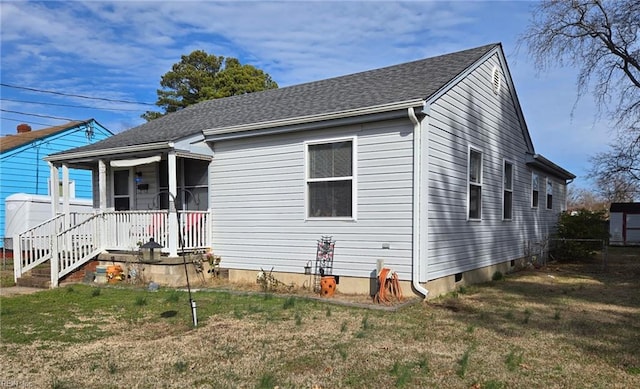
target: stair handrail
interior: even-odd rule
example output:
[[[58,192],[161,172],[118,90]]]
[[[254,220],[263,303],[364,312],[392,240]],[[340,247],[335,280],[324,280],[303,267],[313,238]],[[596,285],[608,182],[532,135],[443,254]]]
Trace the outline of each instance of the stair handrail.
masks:
[[[64,228],[64,215],[59,213],[58,215],[20,233],[15,234],[13,237],[14,277],[15,282],[25,273],[50,259],[53,244],[52,239],[58,229]],[[59,228],[57,224],[61,222],[63,223]]]
[[[52,287],[56,287],[60,279],[78,268],[104,250],[102,228],[103,216],[102,212],[91,216],[83,221],[73,225],[66,229],[56,234],[54,247],[55,254],[52,258],[57,258],[57,261],[52,260],[51,265],[51,283]]]

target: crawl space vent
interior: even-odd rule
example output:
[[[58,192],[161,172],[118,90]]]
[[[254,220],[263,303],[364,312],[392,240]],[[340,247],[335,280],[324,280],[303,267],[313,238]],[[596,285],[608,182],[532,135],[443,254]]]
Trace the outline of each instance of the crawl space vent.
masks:
[[[494,94],[498,95],[500,91],[501,85],[501,75],[499,69],[496,67],[494,67],[492,73],[492,82],[493,90]]]

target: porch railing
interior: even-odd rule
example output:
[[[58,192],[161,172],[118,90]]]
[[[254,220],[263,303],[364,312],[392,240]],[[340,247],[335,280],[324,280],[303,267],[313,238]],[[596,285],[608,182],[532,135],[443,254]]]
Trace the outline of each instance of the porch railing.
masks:
[[[105,250],[133,251],[137,251],[141,245],[147,242],[152,238],[167,250],[169,237],[168,218],[168,210],[160,211],[130,211],[108,212],[103,213],[102,217],[104,221],[103,246]]]
[[[47,261],[52,257],[53,239],[59,232],[63,231],[73,225],[88,219],[94,214],[91,213],[71,213],[68,218],[61,214],[13,237],[14,269],[14,278],[18,278],[35,267]]]
[[[171,241],[179,242],[179,237],[182,237],[185,251],[191,251],[210,247],[210,213],[206,211],[179,211],[179,231],[171,231],[169,220],[170,214],[165,210],[158,211],[112,211],[95,214],[84,214],[66,218],[63,214],[14,237],[14,276],[16,280],[25,273],[38,265],[54,258],[59,260],[51,262],[51,285],[56,286],[60,278],[76,269],[102,251],[138,251],[140,246],[152,238],[163,247],[162,251],[166,253],[170,251]]]

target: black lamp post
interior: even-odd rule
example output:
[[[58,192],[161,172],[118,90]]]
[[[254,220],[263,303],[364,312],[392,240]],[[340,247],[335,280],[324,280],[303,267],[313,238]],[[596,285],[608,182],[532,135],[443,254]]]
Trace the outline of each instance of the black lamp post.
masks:
[[[146,261],[155,261],[157,260],[156,256],[156,252],[154,250],[163,248],[163,246],[156,242],[155,241],[153,237],[151,237],[148,242],[139,247],[142,249],[143,260]]]

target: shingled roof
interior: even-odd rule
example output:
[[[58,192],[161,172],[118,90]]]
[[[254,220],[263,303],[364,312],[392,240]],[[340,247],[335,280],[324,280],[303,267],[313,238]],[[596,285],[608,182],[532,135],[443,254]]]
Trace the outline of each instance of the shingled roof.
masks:
[[[77,120],[56,126],[48,127],[37,130],[17,133],[3,136],[0,140],[0,153],[3,153],[29,143],[34,142],[37,140],[42,139],[81,125],[86,124],[94,119],[89,119],[83,121]]]
[[[495,43],[472,49],[349,75],[275,89],[201,102],[115,135],[102,141],[58,154],[122,148],[153,143],[174,141],[209,130],[222,129],[256,123],[263,123],[294,118],[328,114],[420,99],[425,99],[437,92],[487,53],[501,44]]]

